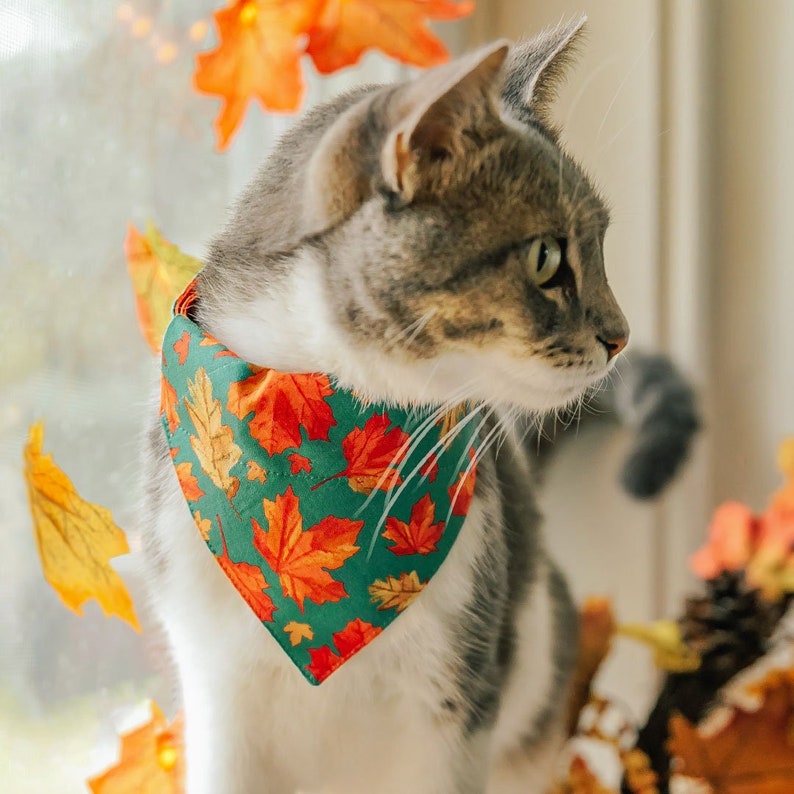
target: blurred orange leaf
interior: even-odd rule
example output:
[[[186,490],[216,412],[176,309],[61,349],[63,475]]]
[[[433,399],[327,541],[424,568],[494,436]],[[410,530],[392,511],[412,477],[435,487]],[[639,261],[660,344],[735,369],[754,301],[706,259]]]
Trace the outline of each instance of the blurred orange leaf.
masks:
[[[215,122],[218,150],[225,149],[242,121],[249,101],[257,97],[266,109],[277,111],[297,111],[305,90],[299,62],[303,53],[299,37],[307,32],[315,21],[324,0],[233,0],[229,5],[213,14],[220,44],[215,49],[198,55],[193,84],[199,91],[222,98],[223,104]]]
[[[160,351],[163,335],[170,320],[172,304],[184,288],[202,267],[202,261],[183,253],[174,245],[165,240],[153,224],[148,221],[145,234],[141,234],[132,224],[128,225],[124,249],[136,299],[136,310],[140,329],[150,349],[156,354]]]
[[[747,712],[737,708],[729,723],[716,734],[705,736],[681,715],[674,715],[670,721],[669,751],[679,762],[678,773],[706,781],[716,794],[790,794],[794,789],[794,743],[792,739],[792,721],[794,717],[794,681],[791,675],[782,675],[776,670],[758,690],[765,696],[764,704],[755,712]]]
[[[446,61],[450,55],[442,42],[426,26],[427,20],[455,20],[470,14],[475,6],[471,0],[456,2],[449,0],[335,0],[327,0],[318,20],[311,32],[307,49],[320,73],[327,74],[356,63],[366,50],[377,47],[390,56],[404,63],[422,67],[437,65]]]
[[[121,751],[118,763],[99,775],[87,780],[90,791],[96,794],[180,794],[184,791],[183,732],[183,721],[181,713],[170,725],[156,704],[151,703],[151,719],[143,725],[121,736]]]
[[[82,615],[82,604],[95,597],[106,616],[115,615],[141,631],[131,598],[122,579],[108,563],[111,558],[128,553],[129,547],[123,531],[115,525],[109,510],[81,499],[67,475],[54,463],[51,455],[42,455],[44,429],[42,422],[31,426],[25,450],[25,475],[36,540],[45,578],[51,584],[67,607]]]

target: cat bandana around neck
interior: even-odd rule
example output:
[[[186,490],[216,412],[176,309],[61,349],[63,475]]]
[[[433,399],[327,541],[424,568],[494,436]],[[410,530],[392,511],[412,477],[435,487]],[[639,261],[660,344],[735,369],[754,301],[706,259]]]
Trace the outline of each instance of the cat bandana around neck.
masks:
[[[291,374],[260,368],[241,359],[189,319],[189,310],[196,298],[195,280],[177,301],[162,347],[161,417],[179,483],[201,536],[234,587],[309,681],[318,684],[373,639],[413,602],[447,557],[469,510],[476,474],[477,423],[468,415],[451,429],[430,411],[364,402],[323,374]]]

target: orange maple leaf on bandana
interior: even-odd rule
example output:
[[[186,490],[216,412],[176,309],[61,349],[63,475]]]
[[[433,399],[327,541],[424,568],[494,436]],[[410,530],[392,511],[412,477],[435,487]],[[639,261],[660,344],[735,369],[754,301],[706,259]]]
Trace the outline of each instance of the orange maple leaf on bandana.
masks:
[[[395,467],[402,461],[407,453],[410,437],[398,427],[388,429],[392,423],[387,413],[372,415],[362,428],[355,427],[342,441],[342,452],[348,464],[346,469],[313,486],[312,491],[329,480],[347,476],[351,489],[359,493],[369,494],[374,490],[388,491],[393,487],[402,483],[402,477]]]
[[[250,100],[257,97],[268,111],[297,111],[305,89],[299,61],[303,53],[300,36],[308,32],[322,7],[323,0],[234,0],[226,7],[213,13],[219,41],[216,49],[198,55],[193,85],[201,92],[222,98],[223,104],[215,122],[218,150],[225,149],[241,123]]]
[[[435,504],[428,493],[412,507],[410,521],[406,523],[393,517],[386,518],[386,529],[381,535],[396,545],[388,547],[390,551],[399,556],[413,554],[428,554],[437,550],[436,544],[440,539],[443,533],[445,525],[443,521],[434,524],[435,512]]]
[[[324,398],[334,393],[326,375],[288,374],[262,368],[243,381],[232,383],[229,388],[227,409],[241,421],[253,413],[249,423],[250,433],[271,456],[280,454],[290,447],[299,447],[302,443],[301,428],[305,429],[308,440],[328,440],[329,429],[336,424],[331,408]]]
[[[348,595],[342,583],[332,578],[328,571],[338,569],[360,549],[355,544],[364,522],[328,516],[309,529],[304,530],[299,500],[290,486],[283,495],[277,495],[274,501],[262,500],[268,528],[267,532],[252,518],[253,545],[278,575],[284,595],[294,599],[303,613],[306,598],[317,604],[339,601]]]
[[[320,73],[327,74],[356,63],[367,49],[377,48],[403,63],[424,67],[437,65],[448,60],[449,54],[442,42],[426,26],[427,20],[455,20],[471,14],[475,4],[469,0],[459,3],[448,0],[327,0],[316,24],[311,31],[307,49]]]

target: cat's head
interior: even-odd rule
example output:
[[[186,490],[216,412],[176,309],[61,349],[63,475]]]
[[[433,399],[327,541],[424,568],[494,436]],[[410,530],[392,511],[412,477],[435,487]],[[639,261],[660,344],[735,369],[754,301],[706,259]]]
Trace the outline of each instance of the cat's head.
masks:
[[[628,325],[606,281],[602,246],[608,222],[608,210],[582,170],[563,150],[547,116],[556,80],[580,32],[581,21],[512,47],[505,43],[490,46],[396,86],[364,90],[314,112],[291,132],[239,204],[228,231],[216,241],[208,268],[209,288],[230,295],[229,273],[248,280],[249,311],[267,311],[254,286],[290,301],[287,286],[304,266],[304,288],[320,306],[307,321],[328,327],[312,331],[315,346],[329,346],[319,364],[372,397],[429,401],[475,398],[545,410],[568,403],[605,375],[628,338]],[[278,365],[264,354],[258,363]]]

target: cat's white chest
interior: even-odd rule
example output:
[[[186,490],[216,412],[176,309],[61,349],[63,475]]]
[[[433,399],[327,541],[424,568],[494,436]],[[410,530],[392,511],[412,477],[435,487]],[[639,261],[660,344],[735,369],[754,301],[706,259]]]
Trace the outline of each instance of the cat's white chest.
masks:
[[[198,534],[180,492],[175,492],[158,519],[157,533],[163,545],[167,573],[156,596],[157,607],[167,631],[179,669],[187,711],[187,742],[192,745],[192,758],[238,758],[237,763],[216,765],[227,770],[236,768],[240,781],[212,781],[210,767],[187,770],[190,794],[245,791],[316,794],[447,790],[449,766],[440,762],[447,754],[455,716],[439,710],[454,659],[451,633],[472,596],[471,563],[483,551],[485,512],[477,499],[445,563],[418,599],[380,635],[318,687],[310,685],[231,585]],[[268,770],[269,782],[252,780],[252,770]]]

